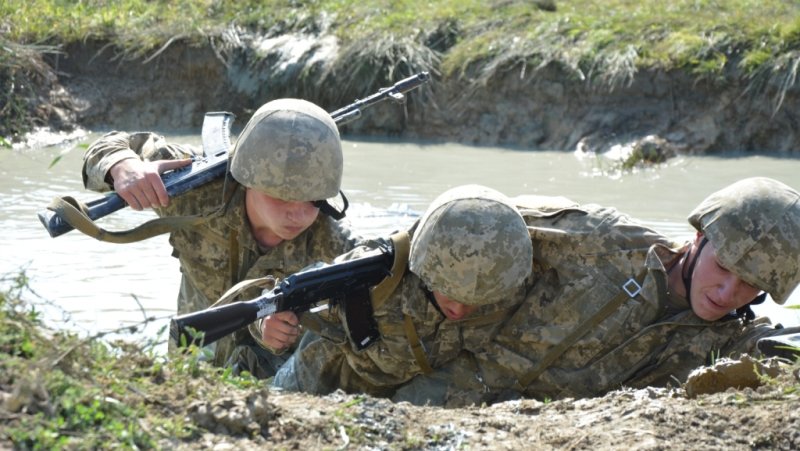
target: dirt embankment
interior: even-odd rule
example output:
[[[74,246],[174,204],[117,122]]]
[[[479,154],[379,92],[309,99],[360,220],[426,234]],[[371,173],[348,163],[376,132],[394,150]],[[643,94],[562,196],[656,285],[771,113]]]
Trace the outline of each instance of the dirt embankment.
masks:
[[[430,70],[434,78],[424,89],[411,93],[405,106],[389,105],[374,107],[358,121],[343,127],[344,134],[396,136],[404,138],[541,149],[604,151],[614,144],[634,144],[654,135],[661,150],[694,153],[729,151],[751,151],[798,155],[800,95],[796,87],[782,91],[776,83],[753,83],[732,74],[722,81],[704,81],[684,72],[641,71],[614,86],[580,80],[580,75],[552,65],[538,70],[518,64],[495,72],[483,81],[440,77],[435,67],[403,68],[390,76],[390,68],[376,66],[374,78],[363,84],[342,72],[335,41],[298,36],[267,39],[237,37],[232,43],[195,47],[176,42],[148,56],[132,59],[124,57],[100,41],[65,46],[63,54],[49,58],[49,64],[60,74],[51,98],[58,107],[49,109],[52,122],[63,125],[74,123],[92,129],[175,129],[199,127],[205,111],[222,110],[236,112],[240,126],[263,102],[280,97],[304,97],[331,111],[417,71]]]

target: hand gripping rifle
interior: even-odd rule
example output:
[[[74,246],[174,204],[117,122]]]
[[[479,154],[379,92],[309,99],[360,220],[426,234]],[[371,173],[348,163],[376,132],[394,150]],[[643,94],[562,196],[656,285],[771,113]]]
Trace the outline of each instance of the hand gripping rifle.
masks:
[[[227,170],[228,156],[230,145],[230,127],[234,117],[230,112],[212,112],[205,114],[202,133],[204,157],[196,158],[191,165],[165,173],[162,177],[168,195],[172,198],[224,176]],[[126,202],[116,193],[109,194],[83,204],[70,197],[58,198],[45,210],[38,213],[39,219],[52,237],[57,237],[74,229],[77,222],[93,221],[106,216],[127,206]],[[405,93],[418,87],[429,80],[429,72],[422,72],[395,83],[392,87],[381,88],[378,92],[335,111],[330,114],[337,124],[345,124],[360,117],[361,110],[388,99],[403,101]],[[65,202],[76,208],[63,208]]]
[[[280,311],[292,311],[299,315],[310,310],[327,299],[329,306],[339,305],[344,309],[346,330],[353,345],[360,351],[381,338],[373,314],[370,289],[394,272],[394,246],[386,243],[356,259],[317,268],[307,269],[288,276],[270,291],[252,300],[237,302],[178,316],[172,319],[170,325],[170,338],[181,347],[192,343],[207,345],[250,324],[256,320]]]

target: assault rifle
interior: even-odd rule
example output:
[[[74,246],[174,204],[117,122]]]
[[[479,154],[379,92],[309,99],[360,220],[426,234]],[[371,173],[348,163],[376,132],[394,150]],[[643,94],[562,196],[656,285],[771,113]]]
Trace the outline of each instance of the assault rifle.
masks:
[[[391,274],[394,258],[393,245],[385,244],[359,258],[318,268],[307,269],[289,276],[281,281],[274,289],[252,300],[238,302],[178,316],[172,319],[170,325],[170,338],[181,347],[191,344],[207,345],[250,324],[260,318],[282,311],[292,311],[299,315],[320,305],[323,301],[328,300],[328,306],[341,305],[345,314],[345,326],[351,341],[358,350],[364,349],[381,337],[374,318],[369,289]]]
[[[757,341],[757,349],[763,354],[770,357],[780,357],[788,360],[794,362],[800,359],[800,333],[791,333],[791,334],[772,336],[762,338]]]
[[[224,176],[227,170],[230,128],[234,116],[230,113],[222,112],[206,113],[203,125],[202,137],[205,156],[194,159],[191,165],[165,173],[161,176],[170,199]],[[335,111],[330,115],[338,125],[345,124],[360,117],[361,110],[388,99],[403,102],[405,93],[418,87],[429,80],[429,72],[422,72],[395,83],[392,87],[381,88],[378,92]],[[93,221],[126,207],[127,203],[115,192],[82,204],[69,197],[62,198],[74,205],[77,204],[82,213]],[[66,217],[56,211],[55,202],[49,208],[38,213],[39,219],[52,237],[57,237],[75,228]]]

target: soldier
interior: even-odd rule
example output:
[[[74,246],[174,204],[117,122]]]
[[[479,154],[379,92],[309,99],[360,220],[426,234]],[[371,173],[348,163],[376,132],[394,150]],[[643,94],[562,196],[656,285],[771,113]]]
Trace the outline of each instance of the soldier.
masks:
[[[469,185],[451,189],[439,196],[422,217],[408,232],[393,235],[396,257],[394,279],[396,286],[388,289],[382,283],[372,291],[372,303],[381,339],[363,351],[358,351],[345,337],[344,318],[337,312],[328,312],[315,330],[320,338],[304,337],[299,348],[273,379],[274,387],[323,394],[339,388],[351,392],[362,392],[377,396],[391,396],[395,388],[419,374],[427,373],[453,359],[466,347],[478,347],[487,342],[503,318],[507,317],[522,300],[524,281],[530,274],[532,250],[523,218],[503,194],[485,187]],[[375,246],[365,245],[338,259],[346,260],[360,255]],[[410,250],[402,251],[410,239]],[[270,332],[264,327],[262,334]]]
[[[189,157],[202,153],[193,149],[168,143],[162,136],[150,132],[128,133],[115,131],[107,134],[91,145],[84,158],[83,177],[86,188],[98,191],[113,189],[134,209],[152,208],[162,217],[197,216],[203,219],[199,225],[173,230],[170,236],[174,256],[179,259],[182,276],[177,306],[179,314],[205,309],[238,281],[270,274],[278,276],[295,272],[315,261],[328,261],[353,248],[356,240],[344,223],[336,221],[344,216],[344,209],[337,210],[329,200],[343,195],[340,190],[343,168],[343,157],[338,129],[330,115],[318,106],[300,99],[280,99],[266,103],[255,112],[238,138],[231,155],[229,176],[198,188],[175,199],[170,199],[158,174],[190,164]],[[232,347],[229,340],[226,344],[218,343],[215,363],[224,364]],[[269,320],[281,327],[284,323],[280,314]],[[260,357],[271,359],[269,352]]]
[[[753,353],[759,337],[797,332],[800,328],[771,327],[767,318],[755,318],[749,306],[763,301],[765,292],[782,305],[800,282],[800,194],[784,184],[767,178],[749,178],[733,184],[709,196],[689,215],[689,222],[698,230],[695,239],[682,246],[612,209],[592,205],[552,208],[541,202],[521,208],[534,245],[533,272],[525,302],[504,325],[490,345],[475,350],[429,377],[419,377],[396,392],[397,400],[454,406],[520,397],[551,398],[594,396],[622,387],[662,386],[684,380],[691,370],[721,356],[739,352]]]

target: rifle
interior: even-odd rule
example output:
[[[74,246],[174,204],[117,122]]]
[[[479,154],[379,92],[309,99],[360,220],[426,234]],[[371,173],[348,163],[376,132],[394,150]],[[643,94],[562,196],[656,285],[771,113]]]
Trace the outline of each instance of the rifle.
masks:
[[[796,332],[782,335],[770,336],[762,338],[757,341],[757,349],[766,356],[771,357],[780,357],[788,360],[794,362],[800,359],[800,333]],[[789,328],[795,330],[798,328]]]
[[[228,159],[230,127],[234,117],[230,112],[212,112],[205,115],[202,134],[205,157],[194,159],[191,165],[168,172],[161,176],[170,199],[224,176],[227,171]],[[388,99],[403,102],[405,93],[418,87],[429,80],[429,72],[422,72],[397,82],[391,87],[381,88],[378,92],[335,111],[331,115],[337,125],[347,123],[361,116],[361,110]],[[82,204],[69,197],[62,198],[75,205],[77,203],[80,210],[93,221],[126,207],[127,203],[115,192]],[[74,229],[70,221],[57,212],[53,206],[59,199],[46,209],[38,213],[39,218],[51,237],[57,237]]]
[[[344,310],[346,331],[356,349],[364,349],[379,339],[380,335],[374,318],[369,289],[391,274],[394,258],[394,247],[386,243],[356,259],[317,268],[307,269],[288,276],[270,291],[252,300],[237,302],[178,316],[172,319],[170,325],[170,338],[181,347],[191,344],[207,345],[250,324],[256,320],[280,311],[292,311],[299,315],[319,306],[322,301],[329,300],[328,306],[341,305]]]

